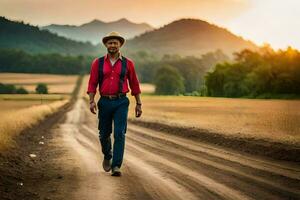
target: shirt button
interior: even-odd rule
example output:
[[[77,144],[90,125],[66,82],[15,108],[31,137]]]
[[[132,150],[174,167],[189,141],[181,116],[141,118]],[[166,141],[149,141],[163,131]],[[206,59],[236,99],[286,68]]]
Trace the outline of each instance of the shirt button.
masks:
[[[110,78],[113,79],[113,77]]]

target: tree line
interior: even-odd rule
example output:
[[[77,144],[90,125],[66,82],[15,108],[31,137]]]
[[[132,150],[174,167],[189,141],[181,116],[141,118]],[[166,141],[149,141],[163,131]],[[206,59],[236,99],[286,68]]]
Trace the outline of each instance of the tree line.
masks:
[[[125,56],[130,58],[134,61],[137,74],[141,82],[155,84],[157,89],[156,94],[186,94],[190,93],[199,94],[204,85],[204,74],[217,63],[229,59],[221,50],[217,50],[217,51],[204,54],[201,58],[192,56],[184,57],[177,55],[163,55],[159,58],[156,54],[151,54],[145,51],[129,52]],[[14,49],[0,49],[0,72],[36,73],[65,74],[87,74],[90,72],[91,64],[95,56],[81,55],[77,56],[63,55],[55,53],[49,54],[31,54],[22,50]]]
[[[235,53],[235,58],[233,62],[225,62],[216,65],[213,71],[207,73],[205,77],[205,83],[207,92],[206,96],[244,97],[257,98],[257,97],[270,98],[282,95],[300,95],[300,52],[297,50],[289,47],[285,50],[274,51],[269,45],[265,45],[257,51],[245,50]]]
[[[62,55],[57,53],[49,54],[30,54],[24,51],[16,49],[0,49],[0,72],[7,72],[30,73],[39,73],[62,74],[78,74],[87,72],[87,68],[88,68],[93,57],[89,56],[78,55],[80,56]]]
[[[0,83],[0,94],[29,94],[29,92],[23,87],[18,87],[12,84],[6,84]],[[48,94],[48,86],[44,83],[38,83],[35,90],[37,94]]]
[[[134,61],[140,82],[156,84],[156,94],[167,95],[193,95],[221,97],[247,97],[254,98],[259,97],[270,98],[282,95],[299,95],[300,88],[300,55],[299,51],[290,47],[285,50],[280,50],[276,51],[267,45],[254,52],[246,49],[234,54],[234,59],[230,60],[221,50],[205,54],[200,57],[196,57],[192,56],[182,57],[178,55],[163,55],[159,58],[156,54],[151,54],[145,51],[128,52],[128,57]],[[0,72],[46,73],[61,74],[79,74],[83,73],[88,74],[90,71],[91,64],[95,56],[80,55],[78,56],[69,56],[57,54],[30,54],[20,50],[8,49],[0,49]]]
[[[156,94],[165,94],[169,95],[176,94],[200,94],[202,89],[204,86],[204,77],[205,73],[211,69],[216,63],[223,61],[229,60],[229,57],[220,50],[216,50],[218,51],[208,53],[203,55],[199,58],[194,56],[181,57],[180,55],[170,55],[166,54],[159,58],[146,52],[141,51],[131,56],[134,60],[136,64],[136,69],[139,78],[141,82],[146,83],[150,83],[155,84],[156,88]]]

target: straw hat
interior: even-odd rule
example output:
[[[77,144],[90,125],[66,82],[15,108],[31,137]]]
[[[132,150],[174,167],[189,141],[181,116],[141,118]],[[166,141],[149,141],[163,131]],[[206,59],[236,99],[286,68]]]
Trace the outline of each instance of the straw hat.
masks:
[[[105,43],[110,39],[118,39],[120,41],[121,45],[122,46],[125,42],[125,38],[124,38],[117,32],[112,32],[110,33],[104,37],[102,39],[103,44],[107,44]]]

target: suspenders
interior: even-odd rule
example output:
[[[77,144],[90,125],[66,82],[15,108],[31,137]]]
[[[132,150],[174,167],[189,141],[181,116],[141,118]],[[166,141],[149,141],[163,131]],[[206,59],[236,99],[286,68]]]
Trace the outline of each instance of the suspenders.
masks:
[[[126,57],[122,56],[122,64],[120,77],[119,86],[119,90],[117,95],[121,94],[122,93],[123,85],[125,77],[127,65],[127,61]],[[103,81],[104,72],[103,74],[104,59],[104,56],[103,56],[99,58],[99,85],[100,89]]]
[[[126,58],[122,56],[122,67],[120,76],[119,87],[119,94],[122,93],[123,85],[125,77],[126,70],[127,66],[127,60]]]

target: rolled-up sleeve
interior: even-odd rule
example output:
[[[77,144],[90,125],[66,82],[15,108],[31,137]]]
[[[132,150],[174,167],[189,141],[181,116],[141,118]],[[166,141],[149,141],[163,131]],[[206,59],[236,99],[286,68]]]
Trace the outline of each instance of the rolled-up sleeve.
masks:
[[[129,76],[128,78],[129,84],[131,91],[131,95],[134,96],[141,93],[141,91],[139,81],[136,74],[134,65],[133,61],[129,60],[128,63],[128,76]]]
[[[98,84],[98,73],[99,75],[98,69],[99,59],[97,58],[95,58],[92,63],[91,65],[89,81],[88,83],[87,94],[91,93],[95,93],[96,95],[96,92]]]

